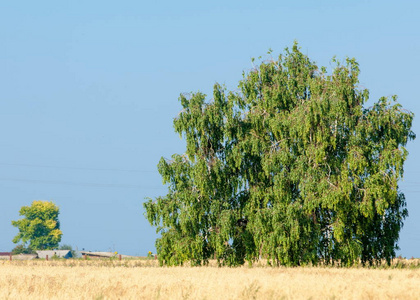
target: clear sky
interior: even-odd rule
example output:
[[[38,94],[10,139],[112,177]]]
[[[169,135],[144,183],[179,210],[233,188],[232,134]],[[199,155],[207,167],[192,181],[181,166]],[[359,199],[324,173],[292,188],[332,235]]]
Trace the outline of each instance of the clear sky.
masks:
[[[418,1],[218,1],[0,1],[0,251],[7,251],[15,247],[11,239],[18,233],[10,221],[19,219],[18,210],[34,200],[52,200],[59,206],[63,242],[79,249],[106,251],[110,250],[133,255],[145,255],[149,250],[154,251],[155,231],[144,218],[142,204],[146,198],[166,194],[156,167],[161,156],[167,157],[185,150],[184,142],[173,132],[172,122],[180,110],[179,93],[199,91],[209,94],[215,81],[224,84],[230,89],[236,89],[242,73],[252,67],[251,58],[263,55],[272,47],[276,56],[297,39],[304,53],[320,65],[330,66],[330,59],[335,55],[340,59],[355,57],[361,66],[361,86],[370,89],[371,102],[382,96],[397,94],[403,107],[412,111],[420,118],[419,84],[420,60],[420,5]],[[420,257],[420,138],[407,146],[410,152],[405,168],[405,177],[400,186],[406,197],[410,214],[401,233],[399,255]],[[420,136],[419,120],[415,119],[413,130]]]

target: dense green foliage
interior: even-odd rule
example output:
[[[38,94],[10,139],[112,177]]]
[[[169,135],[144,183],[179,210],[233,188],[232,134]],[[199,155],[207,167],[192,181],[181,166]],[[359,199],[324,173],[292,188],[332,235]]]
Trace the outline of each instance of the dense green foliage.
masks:
[[[27,248],[23,245],[17,245],[16,247],[12,249],[11,253],[14,255],[23,254],[34,254],[37,253],[30,248]]]
[[[18,228],[19,232],[13,240],[14,244],[22,241],[24,245],[28,245],[28,249],[41,250],[56,249],[61,239],[62,233],[58,219],[59,209],[53,202],[43,201],[33,201],[31,206],[23,206],[18,213],[25,217],[17,221],[12,221],[12,225]]]
[[[198,92],[189,96],[181,95],[180,99],[183,109],[174,121],[175,131],[187,140],[186,154],[172,156],[172,160],[161,159],[158,168],[168,189],[167,196],[150,199],[144,204],[147,218],[162,236],[155,242],[161,264],[178,265],[190,260],[194,264],[202,264],[214,257],[222,264],[237,265],[263,258],[276,265],[298,265],[310,263],[336,263],[351,265],[357,262],[372,263],[385,259],[389,262],[394,257],[400,230],[407,213],[404,195],[398,188],[398,181],[403,176],[403,163],[407,157],[406,142],[416,137],[411,130],[413,114],[396,103],[396,97],[382,98],[371,107],[364,108],[369,92],[358,87],[359,66],[354,59],[347,59],[343,65],[335,59],[332,74],[328,74],[324,67],[320,68],[299,50],[296,44],[276,60],[265,61],[247,73],[239,84],[239,92],[229,92],[217,83],[214,87],[213,99],[206,102],[206,96]]]

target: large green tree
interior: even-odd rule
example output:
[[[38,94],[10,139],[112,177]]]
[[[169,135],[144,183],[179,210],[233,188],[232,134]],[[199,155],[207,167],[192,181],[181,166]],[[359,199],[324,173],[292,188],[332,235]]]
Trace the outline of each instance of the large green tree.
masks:
[[[158,168],[168,189],[167,196],[150,199],[144,204],[147,218],[162,236],[155,242],[161,264],[176,265],[189,261],[193,264],[207,263],[214,256],[221,264],[238,265],[264,257],[274,265],[298,265],[310,263],[336,263],[351,265],[360,260],[364,263],[375,263],[384,259],[389,262],[394,257],[400,230],[407,213],[404,195],[398,188],[398,181],[403,175],[403,163],[407,157],[406,142],[416,137],[411,130],[413,115],[396,102],[396,97],[381,98],[369,108],[364,107],[369,95],[368,90],[359,86],[359,65],[354,59],[346,59],[343,64],[333,58],[333,70],[329,74],[324,66],[320,68],[299,50],[297,43],[276,60],[264,61],[244,75],[239,84],[239,91],[228,91],[218,84],[214,85],[213,97],[209,102],[201,92],[179,96],[183,109],[174,121],[174,130],[186,139],[186,154],[174,154],[171,160],[161,158]]]
[[[58,219],[59,209],[53,202],[45,201],[33,201],[31,206],[24,206],[20,209],[19,214],[25,217],[16,221],[12,221],[12,225],[18,228],[19,232],[13,240],[14,243],[18,243],[22,240],[23,245],[34,250],[40,250],[53,249],[57,248],[62,236],[62,232],[60,229],[60,224]]]

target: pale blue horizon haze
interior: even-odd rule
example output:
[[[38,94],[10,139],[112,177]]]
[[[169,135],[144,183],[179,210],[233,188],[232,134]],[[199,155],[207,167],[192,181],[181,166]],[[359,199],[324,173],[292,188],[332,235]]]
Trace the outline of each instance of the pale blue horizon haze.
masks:
[[[17,231],[10,222],[20,218],[19,209],[35,200],[48,200],[58,204],[63,235],[61,244],[69,244],[80,250],[116,251],[131,255],[146,255],[149,250],[155,252],[156,231],[145,219],[142,205],[147,197],[157,197],[166,193],[156,166],[160,158],[185,151],[185,142],[174,132],[172,123],[181,108],[178,98],[180,93],[202,91],[211,98],[213,83],[221,83],[231,90],[237,90],[237,82],[252,68],[251,57],[265,56],[271,47],[274,57],[298,40],[302,51],[320,66],[331,67],[330,60],[334,55],[340,60],[354,56],[361,67],[360,86],[370,90],[369,106],[383,96],[397,95],[403,107],[415,113],[413,131],[419,135],[420,102],[417,90],[420,66],[420,4],[416,1],[216,1],[211,2],[189,1],[117,1],[0,1],[0,251],[9,251],[16,245],[11,242]],[[408,143],[409,154],[400,188],[405,193],[409,215],[401,232],[398,255],[420,257],[420,172],[419,139]]]

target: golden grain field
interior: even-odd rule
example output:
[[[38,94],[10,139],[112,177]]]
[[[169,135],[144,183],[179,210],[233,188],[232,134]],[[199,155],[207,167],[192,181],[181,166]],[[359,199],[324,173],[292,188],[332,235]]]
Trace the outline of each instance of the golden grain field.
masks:
[[[110,261],[59,260],[55,261],[34,260],[32,261],[0,261],[0,299],[420,299],[420,269],[383,269],[310,267],[288,268],[282,267],[276,268],[259,266],[234,268],[200,267],[158,267],[155,261],[142,260]]]

